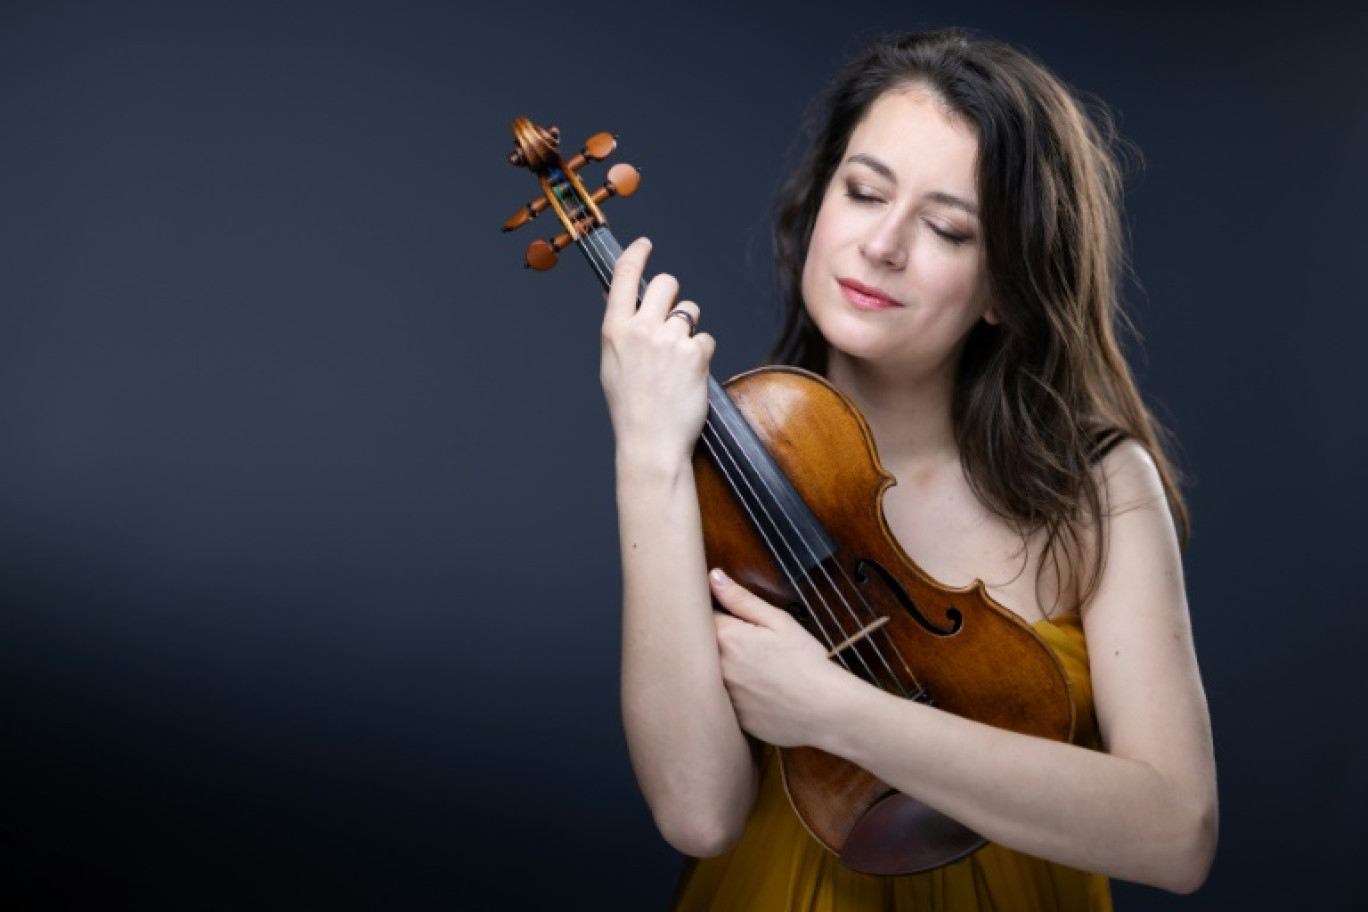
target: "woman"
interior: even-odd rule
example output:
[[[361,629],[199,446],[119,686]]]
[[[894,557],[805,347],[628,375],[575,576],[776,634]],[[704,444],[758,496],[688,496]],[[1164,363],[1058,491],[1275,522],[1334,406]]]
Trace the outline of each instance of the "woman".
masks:
[[[957,31],[885,38],[854,59],[831,85],[811,148],[782,192],[775,235],[789,313],[777,356],[822,373],[858,406],[872,429],[883,466],[898,479],[882,500],[889,527],[920,567],[945,586],[984,582],[993,598],[1028,621],[1059,656],[1071,679],[1080,724],[1072,745],[1018,735],[885,694],[827,659],[827,649],[783,612],[706,566],[690,458],[706,413],[705,381],[714,341],[693,331],[700,312],[669,276],[656,276],[635,308],[650,242],[632,244],[618,263],[604,318],[602,375],[615,433],[624,584],[623,711],[634,770],[663,836],[689,857],[678,899],[679,909],[1109,909],[1108,876],[1188,893],[1204,882],[1216,843],[1216,789],[1210,726],[1192,643],[1178,545],[1187,517],[1171,469],[1116,341],[1120,255],[1119,180],[1105,134],[1051,74],[1021,51]],[[882,877],[853,873],[809,837],[785,800],[773,746],[811,745],[847,759],[991,840],[964,861],[920,875]]]

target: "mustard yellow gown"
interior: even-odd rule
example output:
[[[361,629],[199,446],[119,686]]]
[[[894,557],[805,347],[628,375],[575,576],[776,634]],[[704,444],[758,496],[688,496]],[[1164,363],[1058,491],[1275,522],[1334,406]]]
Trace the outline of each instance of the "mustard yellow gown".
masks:
[[[924,874],[891,877],[862,874],[849,870],[810,836],[791,808],[782,784],[777,751],[767,750],[758,799],[740,843],[719,857],[685,862],[674,912],[943,912],[1109,912],[1112,908],[1108,878],[1055,864],[990,843],[964,860]],[[1077,717],[1075,743],[1095,749],[1100,747],[1083,629],[1076,614],[1039,622],[1034,628],[1059,656],[1071,684]]]

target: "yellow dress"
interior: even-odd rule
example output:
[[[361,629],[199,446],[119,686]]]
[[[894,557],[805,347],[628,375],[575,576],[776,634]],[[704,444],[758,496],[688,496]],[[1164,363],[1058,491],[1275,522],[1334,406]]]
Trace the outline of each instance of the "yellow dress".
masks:
[[[1112,909],[1108,878],[1048,862],[990,843],[964,860],[924,874],[889,877],[857,873],[845,867],[809,835],[793,811],[783,788],[777,750],[767,750],[758,799],[740,843],[719,857],[685,862],[674,912],[972,912],[1108,912]],[[1034,628],[1057,653],[1071,684],[1077,718],[1075,743],[1095,749],[1100,747],[1083,629],[1076,614],[1039,622]]]

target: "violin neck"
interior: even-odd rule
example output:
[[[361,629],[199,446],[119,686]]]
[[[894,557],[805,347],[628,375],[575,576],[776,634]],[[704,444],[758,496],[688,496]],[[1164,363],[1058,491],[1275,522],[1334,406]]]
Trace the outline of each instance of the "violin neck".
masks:
[[[708,385],[709,409],[700,442],[769,544],[775,561],[795,575],[809,573],[836,551],[835,541],[805,503],[723,387],[710,374]],[[606,227],[600,225],[582,235],[577,241],[606,292],[610,286],[614,268],[623,249]],[[644,276],[638,289],[638,305],[647,288]]]

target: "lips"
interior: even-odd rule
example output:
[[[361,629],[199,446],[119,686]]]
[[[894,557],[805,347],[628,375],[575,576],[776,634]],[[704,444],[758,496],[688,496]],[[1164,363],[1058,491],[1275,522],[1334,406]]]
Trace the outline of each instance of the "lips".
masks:
[[[838,284],[844,297],[854,307],[865,310],[882,310],[902,306],[900,303],[876,287],[868,285],[852,279],[838,279]]]

